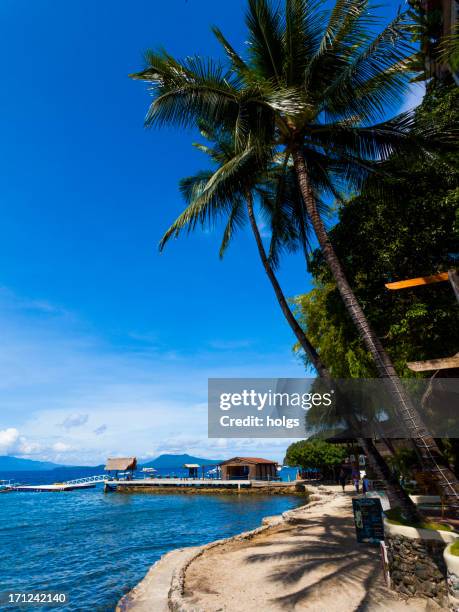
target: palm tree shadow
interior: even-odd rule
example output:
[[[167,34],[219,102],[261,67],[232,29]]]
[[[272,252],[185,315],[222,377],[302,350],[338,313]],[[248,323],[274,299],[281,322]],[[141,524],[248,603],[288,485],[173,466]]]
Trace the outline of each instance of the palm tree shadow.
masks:
[[[328,585],[332,586],[331,583],[334,578],[339,578],[340,588],[343,589],[347,588],[352,589],[364,579],[365,569],[367,569],[367,564],[359,558],[351,561],[344,559],[334,571],[316,581],[312,584],[293,592],[283,596],[275,598],[272,601],[278,604],[282,607],[292,607],[309,598],[313,598],[315,594]]]
[[[377,548],[356,544],[354,527],[348,516],[342,517],[324,515],[319,519],[310,520],[306,517],[296,524],[295,534],[299,540],[280,541],[276,543],[287,543],[291,546],[278,552],[272,550],[249,555],[246,559],[246,564],[278,561],[279,565],[268,577],[270,581],[292,586],[298,583],[313,571],[323,569],[322,576],[311,584],[271,600],[280,607],[289,609],[308,599],[316,600],[321,590],[336,586],[336,580],[343,589],[354,590],[358,584],[364,591],[364,595],[357,609],[363,612],[369,609],[378,597],[378,582],[382,587],[380,566],[377,561],[378,553]],[[309,534],[309,528],[318,526],[322,527],[323,534]]]

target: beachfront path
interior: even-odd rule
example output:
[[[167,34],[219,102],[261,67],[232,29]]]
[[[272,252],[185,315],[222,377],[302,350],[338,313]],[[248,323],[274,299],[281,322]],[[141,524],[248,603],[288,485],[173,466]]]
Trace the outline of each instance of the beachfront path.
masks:
[[[356,542],[352,515],[351,496],[339,493],[334,487],[330,490],[316,491],[316,501],[295,514],[294,524],[284,522],[246,541],[233,541],[207,550],[190,564],[186,571],[183,595],[184,609],[208,612],[250,612],[311,611],[318,612],[379,611],[404,612],[422,610],[440,610],[439,606],[422,599],[410,600],[407,604],[385,587],[382,576],[379,553],[379,549]]]

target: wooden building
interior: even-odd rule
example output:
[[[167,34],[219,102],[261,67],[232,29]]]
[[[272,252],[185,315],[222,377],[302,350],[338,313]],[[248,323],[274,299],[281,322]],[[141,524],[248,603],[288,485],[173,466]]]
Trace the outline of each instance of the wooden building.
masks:
[[[114,471],[116,480],[118,477],[118,472],[130,472],[131,478],[132,478],[134,472],[137,468],[137,462],[136,457],[130,457],[126,458],[108,458],[104,470],[113,473]]]
[[[261,458],[247,457],[235,457],[220,464],[222,480],[273,480],[277,478],[277,463],[273,461]]]

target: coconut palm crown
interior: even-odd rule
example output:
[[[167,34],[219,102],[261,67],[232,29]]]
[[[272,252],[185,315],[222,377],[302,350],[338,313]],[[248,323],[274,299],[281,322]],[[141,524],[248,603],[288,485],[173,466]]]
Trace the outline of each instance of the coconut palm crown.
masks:
[[[195,56],[179,61],[163,50],[146,53],[148,68],[130,76],[150,82],[153,100],[144,123],[149,127],[170,124],[193,127],[202,118],[211,125],[233,132],[237,153],[233,161],[235,168],[252,152],[274,144],[289,154],[294,147],[300,146],[310,171],[322,176],[323,190],[334,195],[342,184],[354,187],[395,150],[412,146],[412,114],[404,113],[389,121],[383,120],[388,110],[401,102],[411,76],[408,70],[413,50],[409,41],[413,25],[407,13],[399,13],[377,36],[373,34],[377,21],[368,0],[338,0],[327,21],[320,3],[301,0],[286,0],[284,12],[265,0],[249,0],[246,18],[248,33],[246,58],[237,53],[218,28],[214,27],[213,32],[222,45],[226,59],[225,63]]]
[[[262,159],[255,149],[247,147],[244,157],[235,164],[237,157],[236,146],[231,133],[214,129],[203,121],[199,121],[199,131],[208,144],[194,143],[195,147],[207,155],[212,167],[180,180],[180,189],[187,206],[162,237],[159,247],[161,251],[172,237],[177,238],[183,230],[192,231],[198,226],[202,228],[213,228],[218,221],[224,221],[225,225],[220,250],[220,257],[223,257],[237,229],[242,228],[249,220],[248,213],[258,203],[261,216],[270,233],[269,264],[275,269],[279,264],[281,251],[293,252],[300,248],[307,259],[311,250],[310,234],[312,229],[291,163],[285,155],[274,155],[268,147]],[[330,214],[330,207],[319,199],[322,188],[321,175],[313,177],[314,188],[321,214],[327,218]]]

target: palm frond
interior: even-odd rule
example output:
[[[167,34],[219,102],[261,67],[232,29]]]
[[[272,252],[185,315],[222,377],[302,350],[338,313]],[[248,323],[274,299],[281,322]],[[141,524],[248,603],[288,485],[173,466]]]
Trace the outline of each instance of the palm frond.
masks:
[[[280,11],[272,6],[268,0],[248,0],[248,7],[246,15],[246,22],[249,34],[248,39],[248,52],[253,66],[263,74],[265,78],[274,82],[280,83],[282,79],[283,57],[283,47],[281,18]]]
[[[200,201],[199,196],[205,188],[208,178],[207,173],[202,173],[192,177],[188,177],[180,182],[180,189],[186,200],[190,203],[185,210],[181,213],[165,233],[161,239],[159,245],[159,250],[162,251],[167,243],[172,238],[177,238],[185,228],[189,232],[193,230],[197,224],[204,226],[213,218],[219,214],[219,208],[223,203],[213,200]]]
[[[227,223],[224,230],[222,241],[219,252],[219,258],[223,258],[237,228],[243,227],[246,221],[245,206],[242,198],[236,197],[233,202],[233,205],[231,209]]]
[[[449,65],[452,72],[457,73],[459,68],[459,23],[456,23],[452,29],[450,34],[443,36],[438,46],[438,61]]]
[[[310,126],[309,135],[310,143],[320,148],[329,156],[336,158],[342,155],[353,156],[357,159],[372,161],[380,161],[386,159],[393,153],[405,151],[415,143],[412,131],[414,123],[414,114],[410,112],[405,112],[390,120],[368,127],[348,126],[341,124],[334,124]]]
[[[370,39],[369,30],[375,23],[375,18],[370,9],[368,0],[337,0],[330,14],[329,20],[324,32],[318,49],[311,59],[304,73],[304,81],[307,88],[315,90],[315,97],[332,82],[344,67],[351,61],[353,57]]]
[[[211,124],[224,124],[234,118],[238,112],[237,89],[237,80],[233,72],[226,69],[218,62],[198,57],[188,57],[182,63],[163,51],[155,52],[150,51],[146,54],[148,69],[129,76],[135,79],[149,82],[154,99],[146,116],[145,123],[147,127],[169,124],[183,127],[193,125],[200,119],[205,119]]]
[[[241,57],[234,49],[225,37],[219,28],[213,25],[212,31],[217,39],[224,49],[226,54],[235,70],[242,75],[249,72],[249,68]]]
[[[374,120],[376,112],[380,117],[383,113],[389,96],[392,104],[400,102],[405,92],[411,77],[409,70],[410,63],[409,59],[414,50],[411,43],[411,33],[412,23],[408,12],[400,13],[367,45],[360,51],[349,65],[343,68],[329,85],[323,93],[324,110],[330,115],[336,115],[342,112],[353,113],[355,106],[359,108],[361,117],[368,121]]]
[[[286,0],[285,5],[285,21],[284,44],[285,49],[284,60],[285,63],[283,71],[285,75],[286,83],[290,87],[298,84],[299,76],[303,74],[310,59],[317,51],[319,45],[322,32],[322,12],[318,10],[320,3],[313,0]]]

